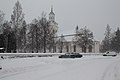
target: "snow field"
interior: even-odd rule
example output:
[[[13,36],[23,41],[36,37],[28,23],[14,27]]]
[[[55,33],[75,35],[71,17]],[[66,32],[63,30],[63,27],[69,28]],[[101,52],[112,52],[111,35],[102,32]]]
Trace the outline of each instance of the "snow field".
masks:
[[[0,63],[1,64],[3,68],[0,72],[0,80],[68,80],[66,79],[71,80],[120,80],[119,76],[120,70],[120,57],[114,57],[92,56],[86,57],[88,56],[77,59],[60,59],[56,57],[41,57],[25,58],[9,59],[1,60]]]

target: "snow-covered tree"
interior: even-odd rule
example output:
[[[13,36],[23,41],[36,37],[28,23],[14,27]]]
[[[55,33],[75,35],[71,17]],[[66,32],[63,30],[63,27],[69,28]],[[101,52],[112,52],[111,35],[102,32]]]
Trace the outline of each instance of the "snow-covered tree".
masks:
[[[4,33],[3,32],[2,29],[3,31],[3,27],[2,26],[4,22],[4,14],[0,9],[0,34]]]
[[[4,19],[4,15],[5,15],[0,9],[0,25],[3,24]]]
[[[54,37],[56,36],[57,30],[56,32],[53,26],[52,28],[49,24],[49,22],[46,18],[46,14],[44,13],[42,13],[42,18],[40,20],[41,30],[43,33],[43,44],[44,48],[43,49],[45,54],[47,48],[51,53],[51,51],[52,47],[53,49],[53,53],[54,51],[54,47],[56,44],[56,39]]]
[[[15,36],[14,32],[11,28],[11,22],[5,21],[3,25],[3,34],[5,39],[4,44],[5,42],[5,52],[10,52],[8,53],[15,52],[16,52],[16,44],[15,37],[13,36]]]
[[[19,37],[20,41],[20,45],[19,43],[20,49],[22,52],[27,52],[25,51],[26,45],[26,33],[27,25],[25,20],[24,19],[22,26],[20,30],[20,39]]]
[[[11,32],[11,27],[9,22],[7,21],[5,21],[3,25],[3,34],[5,38],[5,50],[7,53],[8,49],[8,43],[9,45],[8,40],[9,39],[8,36]]]
[[[4,41],[3,29],[4,16],[4,14],[1,10],[0,13],[0,48],[3,47],[1,48],[5,48],[5,42],[4,44],[5,39]],[[4,51],[5,50],[1,51],[4,52]]]
[[[20,39],[20,32],[24,19],[24,14],[23,14],[21,5],[19,1],[18,0],[15,4],[14,9],[13,7],[14,11],[13,9],[13,14],[11,16],[12,25],[13,27],[16,40],[16,45],[18,52],[20,47],[19,44],[21,44],[20,41],[19,37]]]
[[[120,32],[119,27],[115,33],[115,36],[113,37],[111,42],[112,50],[116,52],[120,52]]]
[[[42,52],[46,53],[46,50],[49,50],[50,53],[52,49],[55,45],[56,43],[56,41],[54,37],[56,36],[56,32],[54,31],[53,27],[51,28],[49,24],[49,22],[46,17],[46,14],[44,13],[43,12],[41,18],[37,19],[34,19],[30,24],[30,29],[28,35],[27,33],[28,37],[28,44],[31,45],[32,53],[34,51],[38,52]]]
[[[85,54],[88,47],[93,45],[93,34],[90,30],[85,27],[86,28],[81,28],[79,31],[77,26],[76,31],[77,29],[76,34],[75,38],[76,37],[75,39],[77,40],[75,40],[77,45],[78,45],[82,48],[82,52],[85,52]]]
[[[111,29],[109,25],[107,23],[107,25],[105,33],[105,37],[103,41],[102,42],[101,49],[100,50],[101,52],[105,52],[111,50]]]
[[[35,19],[31,22],[30,27],[30,29],[27,35],[28,35],[28,43],[29,41],[28,45],[31,47],[29,47],[32,51],[33,53],[34,51],[38,52],[38,50],[39,42],[38,44],[39,39],[39,35],[38,37],[40,28],[38,25],[38,21],[39,20]]]

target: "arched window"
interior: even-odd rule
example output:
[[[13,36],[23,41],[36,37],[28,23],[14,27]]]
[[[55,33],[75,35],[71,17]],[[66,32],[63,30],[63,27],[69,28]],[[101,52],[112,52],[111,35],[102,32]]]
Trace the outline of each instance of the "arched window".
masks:
[[[66,51],[69,52],[69,46],[67,44],[66,49]]]
[[[82,48],[82,52],[86,53],[86,48],[83,44]]]
[[[54,46],[54,50],[56,53],[56,46]]]
[[[74,52],[76,52],[76,45],[73,46]]]

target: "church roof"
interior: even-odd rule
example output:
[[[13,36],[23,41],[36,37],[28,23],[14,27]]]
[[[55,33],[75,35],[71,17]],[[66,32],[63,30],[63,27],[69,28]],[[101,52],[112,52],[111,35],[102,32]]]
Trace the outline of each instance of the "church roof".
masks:
[[[58,25],[58,23],[54,21],[49,21],[50,25],[52,23]]]

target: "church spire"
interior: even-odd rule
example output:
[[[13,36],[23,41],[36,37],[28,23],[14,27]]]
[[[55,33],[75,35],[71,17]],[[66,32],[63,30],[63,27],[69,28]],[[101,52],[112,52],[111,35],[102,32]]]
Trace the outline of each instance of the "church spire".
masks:
[[[51,10],[50,14],[51,14],[55,15],[53,11],[53,5],[51,6]]]
[[[51,12],[53,12],[53,4],[51,7]]]
[[[53,21],[51,22],[55,21],[55,15],[53,11],[53,6],[51,6],[51,10],[49,14],[49,21]]]

